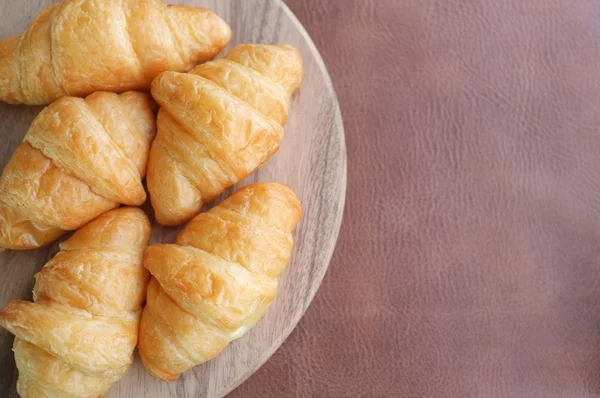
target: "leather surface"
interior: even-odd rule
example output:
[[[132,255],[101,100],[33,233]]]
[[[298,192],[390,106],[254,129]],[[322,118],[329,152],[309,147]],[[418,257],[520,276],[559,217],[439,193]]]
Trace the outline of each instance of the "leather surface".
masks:
[[[330,269],[311,307],[287,341],[255,375],[230,394],[234,397],[600,397],[600,1],[521,0],[287,0],[314,39],[332,75],[344,117],[348,151],[348,194],[342,230]]]

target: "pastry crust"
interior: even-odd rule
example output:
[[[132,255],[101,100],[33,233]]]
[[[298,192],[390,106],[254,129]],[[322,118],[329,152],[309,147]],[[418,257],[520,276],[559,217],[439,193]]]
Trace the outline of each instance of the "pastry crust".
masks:
[[[133,353],[137,340],[141,305],[144,299],[149,275],[142,265],[142,259],[151,231],[150,223],[142,210],[128,207],[110,211],[83,227],[68,240],[60,245],[61,251],[44,266],[36,276],[32,302],[17,300],[10,301],[0,313],[0,325],[16,335],[13,348],[19,375],[17,386],[20,396],[24,398],[51,397],[84,397],[95,398],[103,395],[111,385],[124,375],[133,361]]]
[[[291,46],[243,44],[237,46],[223,58],[196,67],[186,74],[166,72],[158,76],[152,83],[152,94],[161,107],[157,119],[158,133],[150,151],[147,182],[151,200],[158,223],[165,225],[179,225],[187,221],[200,211],[202,205],[215,199],[227,189],[247,176],[278,150],[283,134],[283,126],[287,119],[289,98],[302,81],[302,59],[298,51]]]
[[[301,216],[300,202],[294,192],[284,185],[273,183],[259,183],[241,189],[210,211],[197,215],[178,236],[175,244],[152,244],[146,251],[144,265],[153,276],[148,287],[147,302],[142,314],[138,351],[146,368],[155,377],[168,381],[175,381],[183,371],[213,358],[232,340],[240,337],[260,319],[276,296],[277,278],[289,261],[293,244],[292,233]]]
[[[103,213],[122,204],[141,205],[147,198],[141,181],[145,173],[149,148],[155,133],[155,116],[156,106],[148,94],[136,92],[128,92],[118,95],[114,93],[97,92],[84,99],[73,97],[63,97],[47,107],[35,118],[22,143],[16,150],[0,177],[0,248],[11,249],[30,249],[48,244],[66,231],[76,229]]]
[[[95,91],[120,91],[148,89],[153,78],[165,70],[186,71],[199,62],[211,59],[221,51],[231,39],[231,30],[225,22],[209,10],[178,5],[169,5],[157,0],[64,0],[60,3],[50,5],[37,16],[22,35],[0,41],[0,100],[11,103],[47,104],[62,96],[85,96]]]

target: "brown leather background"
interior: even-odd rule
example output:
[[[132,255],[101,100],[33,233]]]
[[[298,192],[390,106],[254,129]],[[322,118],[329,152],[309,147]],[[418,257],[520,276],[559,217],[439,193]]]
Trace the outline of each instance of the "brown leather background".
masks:
[[[319,293],[296,330],[263,368],[230,395],[239,397],[600,397],[600,0],[287,0],[314,39],[332,75],[344,117],[348,151],[348,194],[343,225],[335,255]]]

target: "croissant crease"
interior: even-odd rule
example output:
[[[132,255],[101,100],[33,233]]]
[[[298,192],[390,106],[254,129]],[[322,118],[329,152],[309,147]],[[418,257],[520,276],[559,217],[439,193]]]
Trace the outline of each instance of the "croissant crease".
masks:
[[[84,99],[72,97],[63,97],[42,110],[32,123],[22,143],[17,148],[0,177],[0,249],[31,249],[50,243],[66,231],[76,229],[103,213],[122,204],[141,205],[147,197],[141,181],[145,174],[149,147],[155,133],[155,105],[149,95],[137,92],[128,92],[121,94],[97,92]]]
[[[95,91],[116,91],[148,89],[153,78],[165,70],[185,71],[201,61],[211,59],[224,49],[231,38],[231,30],[225,22],[213,13],[205,9],[176,5],[167,5],[157,0],[64,0],[60,3],[50,5],[39,14],[23,34],[0,41],[0,100],[11,103],[47,104],[62,96],[85,96]]]
[[[188,73],[164,72],[152,82],[152,95],[161,107],[158,113],[157,126],[157,136],[150,150],[147,184],[157,221],[164,225],[179,225],[190,219],[199,212],[204,203],[212,201],[227,189],[247,176],[277,151],[283,136],[283,126],[287,119],[289,99],[302,80],[302,60],[298,50],[288,45],[281,46],[244,44],[237,46],[223,58],[197,66]]]
[[[142,257],[150,235],[150,223],[142,210],[135,208],[121,208],[106,213],[85,226],[60,245],[61,251],[43,267],[36,277],[32,302],[17,300],[10,301],[0,313],[0,325],[15,335],[13,350],[19,374],[17,389],[22,398],[46,397],[51,398],[84,397],[95,398],[101,396],[126,373],[133,360],[133,352],[137,342],[140,311],[149,277],[142,265]]]
[[[240,337],[260,319],[276,296],[277,278],[289,261],[293,244],[292,233],[301,216],[301,205],[295,193],[287,187],[276,183],[261,183],[242,188],[219,205],[207,212],[197,215],[178,236],[175,244],[158,244],[149,246],[144,257],[144,265],[153,276],[148,286],[147,302],[142,314],[138,350],[146,368],[154,377],[173,382],[185,371],[216,356],[232,340]]]

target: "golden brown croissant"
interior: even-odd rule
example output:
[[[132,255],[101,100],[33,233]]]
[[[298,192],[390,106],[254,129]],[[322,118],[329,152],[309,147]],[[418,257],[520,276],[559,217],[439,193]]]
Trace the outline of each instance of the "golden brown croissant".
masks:
[[[240,337],[259,320],[275,297],[277,289],[277,278],[289,261],[293,244],[292,233],[301,216],[300,202],[292,190],[285,186],[274,183],[261,183],[242,188],[218,206],[195,217],[176,239],[176,244],[159,244],[148,246],[143,263],[153,276],[148,286],[147,303],[142,314],[138,349],[142,360],[147,370],[156,377],[168,381],[175,381],[181,373],[196,365],[212,359],[232,340]]]
[[[52,4],[41,12],[22,35],[0,41],[0,100],[12,103],[47,104],[62,96],[84,96],[99,90],[121,92],[128,90],[148,89],[153,78],[165,70],[185,71],[201,61],[211,59],[225,47],[231,38],[231,30],[225,22],[213,13],[205,9],[182,6],[167,5],[158,0],[64,0],[58,4]]]
[[[203,204],[212,201],[226,189],[244,178],[269,158],[278,148],[283,135],[283,126],[286,121],[290,95],[296,90],[302,80],[302,60],[298,50],[288,45],[277,46],[244,44],[237,46],[224,58],[198,66],[186,74],[165,71],[152,82],[152,94],[161,107],[157,119],[158,132],[150,153],[147,182],[151,200],[158,222],[164,225],[179,225],[190,219],[199,212]]]
[[[63,97],[45,108],[33,121],[22,143],[16,150],[0,177],[0,248],[21,249],[35,248],[50,243],[66,231],[76,229],[101,214],[122,204],[141,205],[147,198],[141,181],[145,173],[149,147],[155,133],[155,105],[149,95],[137,92],[127,92],[119,95],[105,92],[97,92],[84,99],[72,97]]]
[[[0,313],[0,325],[16,335],[13,349],[19,374],[17,389],[22,398],[100,397],[126,373],[132,362],[137,339],[141,305],[144,299],[149,275],[142,265],[142,259],[151,231],[149,221],[142,210],[135,208],[120,208],[104,214],[79,230],[68,240],[60,245],[61,251],[43,267],[36,277],[32,302],[18,300],[10,301]]]

